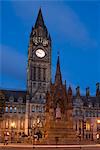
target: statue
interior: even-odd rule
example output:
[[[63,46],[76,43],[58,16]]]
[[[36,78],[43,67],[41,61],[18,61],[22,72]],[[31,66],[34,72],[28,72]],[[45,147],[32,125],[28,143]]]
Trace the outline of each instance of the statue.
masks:
[[[56,119],[61,119],[61,110],[59,106],[59,103],[57,103],[56,114]]]

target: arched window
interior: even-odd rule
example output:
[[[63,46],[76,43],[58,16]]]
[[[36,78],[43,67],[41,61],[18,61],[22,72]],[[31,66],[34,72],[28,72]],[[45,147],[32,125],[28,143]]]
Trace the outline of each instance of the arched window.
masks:
[[[86,122],[86,130],[90,131],[90,123],[88,122]]]
[[[87,118],[88,116],[88,111],[85,112],[86,116]]]
[[[43,68],[43,81],[47,80],[46,79],[46,68]]]
[[[18,100],[19,103],[22,103],[23,102],[23,98],[21,97],[19,97]]]
[[[17,111],[16,105],[14,108],[14,113],[18,112]]]
[[[38,112],[38,104],[36,107],[36,112]]]
[[[12,113],[12,106],[10,106],[10,113]]]
[[[32,106],[32,112],[35,112],[35,106]]]
[[[20,105],[18,108],[18,112],[21,113],[22,111],[22,107]]]
[[[32,80],[36,80],[36,67],[33,67],[32,70],[32,78],[33,76]]]
[[[12,96],[9,97],[9,102],[14,102],[14,97]]]
[[[76,112],[76,117],[78,114],[78,110],[74,111]]]
[[[8,107],[6,105],[5,110],[5,112],[8,113]]]
[[[38,67],[38,80],[41,80],[41,69],[42,68]]]
[[[39,106],[39,112],[41,112],[41,106]]]

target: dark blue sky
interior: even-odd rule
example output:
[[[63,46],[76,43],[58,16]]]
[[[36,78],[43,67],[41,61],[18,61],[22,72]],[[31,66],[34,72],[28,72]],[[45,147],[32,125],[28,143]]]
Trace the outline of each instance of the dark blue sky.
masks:
[[[32,26],[33,26],[36,20],[39,9],[41,6],[44,20],[52,39],[52,79],[54,79],[55,72],[56,66],[57,55],[57,51],[60,51],[60,59],[62,75],[64,81],[66,78],[67,86],[71,85],[75,91],[76,86],[80,85],[81,92],[84,96],[85,92],[85,87],[90,86],[91,95],[95,95],[96,85],[95,87],[96,82],[100,82],[100,5],[99,1],[56,1],[37,1],[39,2],[26,0],[24,1],[5,1],[1,0],[0,3],[1,18],[0,25],[0,84],[0,88],[7,89],[26,89],[26,84],[27,76],[26,72],[27,64],[27,57],[29,38]]]

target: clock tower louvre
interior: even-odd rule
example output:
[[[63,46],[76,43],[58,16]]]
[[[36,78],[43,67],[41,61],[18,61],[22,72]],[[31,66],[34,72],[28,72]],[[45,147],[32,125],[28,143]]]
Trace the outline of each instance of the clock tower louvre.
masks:
[[[32,27],[32,31],[31,31],[29,44],[28,53],[28,61],[27,76],[28,74],[27,83],[27,89],[29,94],[31,98],[31,102],[40,103],[44,103],[45,99],[45,94],[48,89],[49,91],[50,86],[51,76],[51,41],[50,34],[49,34],[47,29],[44,23],[44,22],[41,9],[40,8],[34,27]]]

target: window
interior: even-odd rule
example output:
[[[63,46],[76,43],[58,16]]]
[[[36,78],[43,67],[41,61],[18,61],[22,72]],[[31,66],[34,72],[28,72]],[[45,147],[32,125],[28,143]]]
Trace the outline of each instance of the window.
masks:
[[[41,106],[41,111],[44,112],[45,112],[45,106],[43,106],[42,108]]]
[[[23,98],[21,97],[19,97],[18,100],[19,103],[22,103],[23,102]]]
[[[95,107],[95,105],[96,104],[92,103],[92,106]]]
[[[39,106],[39,112],[41,112],[41,106]]]
[[[75,126],[76,132],[77,130],[77,120]]]
[[[10,105],[10,113],[12,113],[12,107]]]
[[[76,117],[78,114],[78,110],[76,110]]]
[[[21,112],[21,106],[19,106],[18,111],[20,114]]]
[[[32,112],[35,112],[35,106],[32,107]]]
[[[40,98],[41,100],[41,96],[40,94]]]
[[[25,107],[23,107],[22,110],[23,113],[25,113]]]
[[[17,108],[15,106],[14,108],[14,113],[18,112],[17,111]]]
[[[8,107],[5,107],[5,112],[8,113]]]
[[[33,88],[36,87],[36,83],[33,83]]]
[[[86,139],[88,139],[88,134],[86,134]]]
[[[46,86],[45,82],[43,85],[43,89],[45,90]]]
[[[85,112],[86,116],[87,118],[88,116],[88,111]]]
[[[95,112],[93,112],[93,117],[95,117]]]
[[[42,68],[38,67],[38,80],[42,79],[41,78],[41,69]]]
[[[41,83],[38,83],[38,87],[41,88]]]
[[[10,102],[14,102],[14,97],[12,96],[10,96],[9,99]]]
[[[88,122],[86,122],[86,130],[90,131],[90,123]]]
[[[33,80],[36,80],[36,67],[33,67],[32,72],[33,76],[32,74]]]
[[[89,112],[88,115],[88,117],[91,117],[91,112]]]
[[[46,68],[43,68],[43,81],[47,80],[46,79]]]

